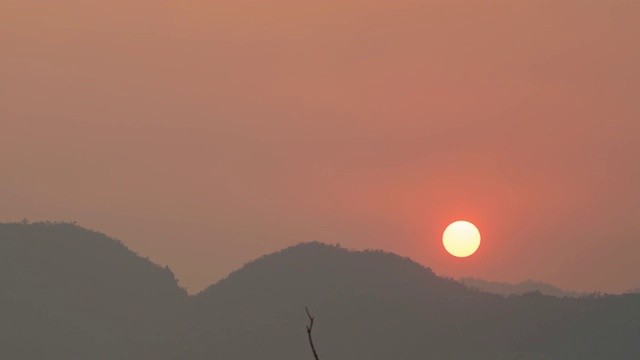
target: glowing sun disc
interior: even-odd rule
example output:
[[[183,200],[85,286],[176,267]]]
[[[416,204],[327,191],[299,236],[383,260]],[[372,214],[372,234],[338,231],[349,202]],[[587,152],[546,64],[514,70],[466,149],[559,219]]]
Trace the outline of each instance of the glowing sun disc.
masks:
[[[456,221],[448,226],[443,233],[443,244],[448,253],[456,257],[468,257],[476,252],[480,245],[481,238],[480,233],[476,226],[469,222],[465,221]]]

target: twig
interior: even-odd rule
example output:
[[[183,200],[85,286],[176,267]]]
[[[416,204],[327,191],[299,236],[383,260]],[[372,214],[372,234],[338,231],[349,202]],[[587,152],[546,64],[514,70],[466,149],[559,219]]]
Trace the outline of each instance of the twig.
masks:
[[[312,338],[312,330],[314,323],[314,319],[315,319],[310,313],[307,307],[305,307],[306,312],[308,317],[310,321],[310,324],[306,326],[306,329],[308,336],[309,341],[315,360],[319,360]]]

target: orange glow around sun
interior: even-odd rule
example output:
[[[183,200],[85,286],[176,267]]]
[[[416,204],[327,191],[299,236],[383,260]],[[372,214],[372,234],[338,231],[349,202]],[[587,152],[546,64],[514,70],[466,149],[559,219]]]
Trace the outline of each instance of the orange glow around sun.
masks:
[[[468,257],[476,252],[480,245],[481,238],[480,233],[477,227],[471,223],[466,221],[456,221],[448,226],[445,230],[443,236],[443,244],[448,253],[456,257]]]

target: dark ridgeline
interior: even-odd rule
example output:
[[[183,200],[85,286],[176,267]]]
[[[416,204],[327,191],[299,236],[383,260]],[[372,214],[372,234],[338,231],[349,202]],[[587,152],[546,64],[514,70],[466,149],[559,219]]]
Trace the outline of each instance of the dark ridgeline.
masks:
[[[455,281],[436,276],[431,270],[399,256],[378,251],[355,252],[318,243],[309,243],[292,247],[256,260],[195,297],[190,330],[182,340],[191,359],[307,358],[311,359],[304,330],[304,308],[307,304],[317,318],[314,330],[314,340],[322,359],[457,359],[544,358],[546,354],[558,359],[632,359],[640,354],[640,296],[583,297],[579,299],[550,297],[535,293],[505,298],[470,289]]]
[[[196,296],[188,297],[178,286],[172,273],[132,253],[117,241],[70,224],[0,224],[0,359],[17,359],[208,359],[313,359],[305,326],[309,325],[305,306],[314,314],[313,341],[321,360],[517,359],[640,359],[640,295],[594,296],[559,298],[536,293],[506,297],[484,293],[452,280],[436,276],[431,270],[402,257],[379,251],[358,252],[318,243],[301,244],[253,261]]]
[[[169,269],[160,267],[132,252],[119,242],[99,233],[87,230],[73,224],[21,223],[17,224],[0,224],[0,359],[125,359],[134,356],[144,360],[146,351],[169,348],[172,334],[177,326],[178,312],[186,303],[188,297],[185,291],[179,287],[173,274]]]
[[[544,295],[559,297],[578,297],[587,295],[588,294],[563,290],[553,285],[548,284],[531,280],[529,280],[514,284],[508,283],[487,281],[482,279],[468,277],[457,279],[468,287],[495,294],[506,295],[518,295],[533,292],[539,292]]]

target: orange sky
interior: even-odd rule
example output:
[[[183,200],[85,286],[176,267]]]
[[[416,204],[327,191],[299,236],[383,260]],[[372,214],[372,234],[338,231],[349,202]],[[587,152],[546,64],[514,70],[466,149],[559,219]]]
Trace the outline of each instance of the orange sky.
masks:
[[[190,291],[198,291],[255,257],[298,242],[318,240],[354,248],[380,248],[406,255],[446,276],[479,276],[490,280],[515,281],[533,278],[574,290],[620,291],[640,286],[640,140],[640,24],[639,1],[351,1],[41,0],[0,0],[0,221],[70,220],[119,238],[136,251],[163,265],[168,264]],[[445,225],[461,218],[477,223],[484,242],[475,257],[459,260],[445,254],[439,239]]]

